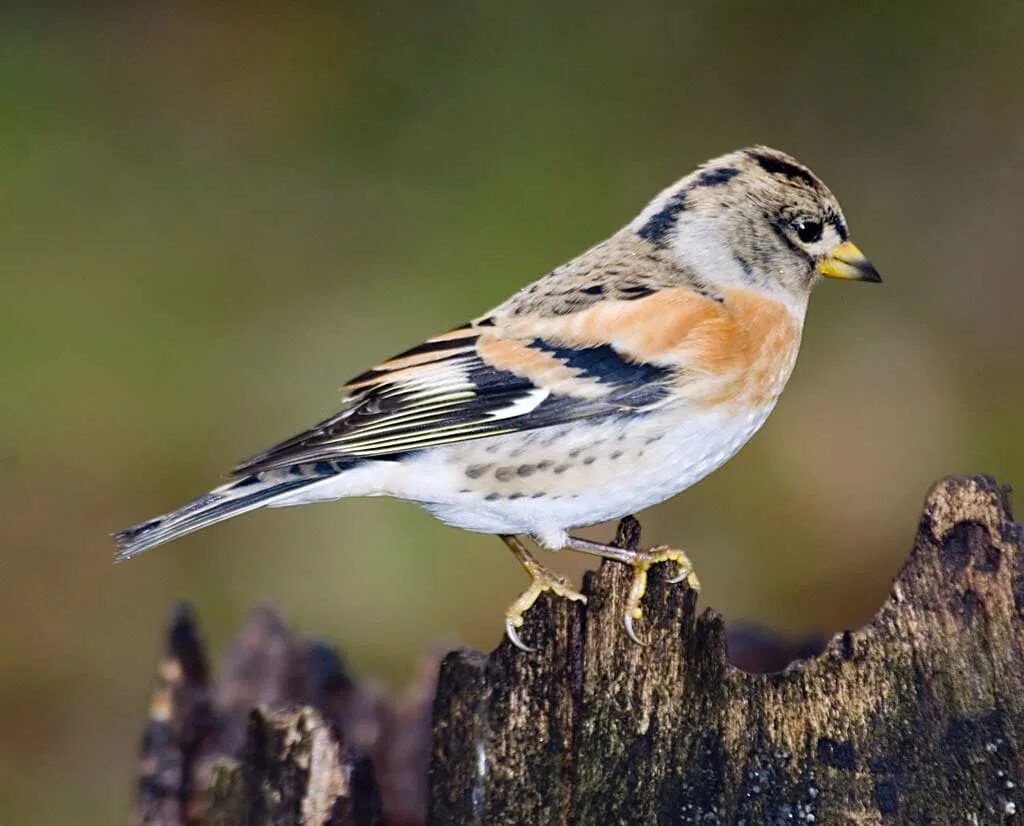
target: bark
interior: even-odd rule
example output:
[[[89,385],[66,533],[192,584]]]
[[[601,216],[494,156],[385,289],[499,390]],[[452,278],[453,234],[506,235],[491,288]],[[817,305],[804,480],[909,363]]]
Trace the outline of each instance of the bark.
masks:
[[[139,819],[146,823],[306,823],[554,824],[1005,823],[1024,811],[1024,527],[1012,522],[1007,491],[985,476],[941,482],[929,495],[911,555],[871,624],[833,637],[823,652],[772,674],[751,674],[730,664],[725,625],[713,611],[696,614],[696,594],[652,569],[641,629],[650,644],[641,648],[627,638],[620,624],[630,572],[610,562],[585,579],[586,606],[544,596],[528,615],[522,637],[537,650],[526,654],[504,642],[490,656],[467,650],[450,653],[439,667],[431,733],[426,723],[426,702],[433,694],[429,668],[420,684],[418,712],[400,716],[391,702],[347,678],[331,692],[314,692],[304,646],[290,642],[290,691],[279,692],[269,704],[311,707],[238,717],[259,693],[213,689],[205,683],[205,667],[167,667],[145,755]],[[794,648],[747,634],[732,653],[768,665],[789,660]],[[357,743],[358,715],[381,722],[377,737]],[[410,785],[419,790],[390,810],[389,798]],[[636,523],[624,519],[619,539],[636,542]],[[267,641],[256,636],[248,656],[257,656]],[[182,820],[168,820],[169,799]],[[796,647],[813,655],[813,643],[799,642]],[[224,710],[227,695],[237,700],[230,713]]]
[[[329,824],[335,826],[412,826],[422,825],[426,804],[426,767],[429,757],[431,707],[439,657],[424,658],[419,677],[404,695],[392,698],[371,682],[353,680],[337,652],[325,643],[296,635],[267,607],[256,608],[232,647],[219,679],[211,681],[204,648],[190,607],[182,604],[175,609],[144,736],[138,785],[137,822],[149,826],[253,824]]]
[[[352,758],[336,731],[311,707],[301,707],[293,710],[270,712],[255,710],[250,716],[245,746],[241,761],[222,760],[215,765],[208,814],[203,822],[212,826],[233,826],[237,824],[321,824],[333,826],[372,826],[379,822],[381,813],[378,791],[370,760]]]

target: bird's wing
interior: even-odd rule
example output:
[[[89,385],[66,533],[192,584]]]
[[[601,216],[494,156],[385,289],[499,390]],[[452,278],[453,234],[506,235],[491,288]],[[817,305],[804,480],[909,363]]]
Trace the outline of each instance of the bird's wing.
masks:
[[[534,314],[496,314],[430,339],[354,378],[344,387],[350,395],[339,414],[237,466],[235,473],[249,473],[305,463],[352,458],[390,458],[426,447],[539,428],[581,419],[646,410],[665,402],[688,373],[683,341],[698,335],[720,312],[718,302],[691,289],[658,291],[634,301],[602,301],[574,313],[545,316]]]

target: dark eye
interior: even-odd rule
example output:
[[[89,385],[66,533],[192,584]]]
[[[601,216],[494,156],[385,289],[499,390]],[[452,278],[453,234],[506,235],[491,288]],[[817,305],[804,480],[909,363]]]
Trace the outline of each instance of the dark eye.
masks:
[[[794,223],[800,241],[807,244],[814,243],[821,240],[823,228],[821,223],[811,219],[802,218],[796,220]]]

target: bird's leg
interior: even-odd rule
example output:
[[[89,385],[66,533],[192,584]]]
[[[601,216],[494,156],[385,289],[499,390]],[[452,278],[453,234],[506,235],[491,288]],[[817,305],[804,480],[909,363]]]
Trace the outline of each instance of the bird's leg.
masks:
[[[506,633],[511,642],[524,651],[534,650],[524,644],[518,634],[518,630],[523,625],[525,612],[530,609],[541,594],[546,591],[571,600],[586,602],[586,597],[574,589],[567,578],[548,569],[542,565],[515,535],[499,535],[531,578],[531,585],[509,607],[506,613]]]
[[[691,562],[684,551],[666,546],[659,546],[644,550],[614,545],[608,545],[570,536],[565,547],[574,550],[621,562],[633,568],[634,576],[627,599],[624,623],[629,637],[638,644],[643,644],[635,632],[634,622],[642,617],[642,599],[646,591],[648,570],[655,564],[671,561],[677,565],[679,573],[668,581],[674,583],[684,581],[695,590],[699,590],[700,586]],[[629,525],[636,535],[635,521]],[[623,522],[620,526],[620,533],[624,533],[623,529],[627,523]]]

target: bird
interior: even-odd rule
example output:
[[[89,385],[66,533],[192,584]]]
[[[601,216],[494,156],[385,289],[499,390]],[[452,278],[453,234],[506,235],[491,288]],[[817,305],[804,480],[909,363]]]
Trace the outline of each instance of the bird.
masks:
[[[347,382],[340,412],[236,466],[229,481],[176,510],[116,533],[117,561],[251,510],[382,494],[416,503],[447,525],[500,537],[530,577],[530,585],[505,613],[505,630],[513,645],[531,651],[520,635],[526,613],[542,593],[586,601],[567,579],[543,565],[527,545],[584,552],[632,566],[633,580],[623,619],[627,633],[636,642],[648,569],[663,562],[677,566],[671,581],[699,586],[686,552],[668,546],[633,551],[573,536],[571,531],[637,513],[685,490],[729,461],[766,421],[794,370],[811,289],[823,278],[880,283],[879,272],[852,241],[838,199],[808,167],[780,150],[757,144],[709,160],[656,195],[632,221],[606,239],[519,290],[491,310],[380,363]]]

